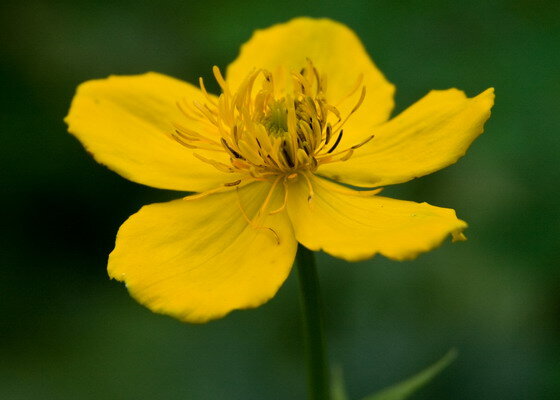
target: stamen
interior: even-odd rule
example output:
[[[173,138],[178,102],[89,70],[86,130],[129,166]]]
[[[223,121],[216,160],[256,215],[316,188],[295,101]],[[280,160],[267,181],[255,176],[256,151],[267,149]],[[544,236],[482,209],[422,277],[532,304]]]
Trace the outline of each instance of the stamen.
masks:
[[[266,197],[257,214],[257,215],[264,214],[272,196],[272,194],[276,187],[279,181],[282,177],[277,177],[274,181]]]
[[[182,113],[189,119],[199,120],[200,118],[205,116],[201,114],[195,110],[184,100],[178,100],[180,101],[176,101],[176,105],[181,112]]]
[[[376,135],[371,135],[360,143],[356,145],[354,145],[347,149],[339,151],[339,152],[327,155],[319,156],[319,160],[323,163],[327,163],[335,161],[345,161],[349,159],[353,154],[354,150],[359,148],[366,144],[373,139]],[[335,160],[334,157],[342,154],[346,154],[340,158]]]
[[[334,114],[337,118],[337,123],[341,121],[342,118],[339,110],[335,107],[329,104],[326,104],[324,105],[326,109]]]
[[[308,174],[304,173],[302,174],[306,181],[308,186],[309,191],[308,196],[308,202],[309,204],[312,200],[314,196],[314,192],[313,187],[311,181],[307,175]]]
[[[204,136],[179,124],[175,124],[175,133],[180,136],[185,140],[200,141],[217,146],[219,148],[221,148],[218,143],[214,140]]]
[[[206,158],[196,153],[193,153],[193,157],[194,156],[200,160],[213,166],[217,169],[222,172],[228,173],[232,173],[235,172],[232,168],[220,162]],[[226,184],[226,186],[230,186],[230,184]]]
[[[239,192],[238,187],[236,187],[238,206],[242,214],[242,215],[248,224],[248,225],[254,229],[264,229],[268,231],[273,234],[274,237],[277,244],[278,245],[280,245],[280,240],[279,236],[275,230],[269,227],[256,225],[253,220],[251,220],[248,216],[241,203],[241,197]]]
[[[282,146],[282,153],[289,167],[292,168],[294,167],[294,164],[287,151],[286,146]]]
[[[222,75],[220,70],[217,66],[213,66],[212,70],[215,78],[217,82],[221,88],[223,92],[227,94],[229,97],[229,90],[226,82]]]
[[[190,149],[197,149],[211,151],[221,151],[221,150],[211,147],[205,145],[188,143],[188,142],[175,132],[169,135],[170,137],[183,146]],[[188,139],[193,142],[199,141],[198,140],[198,139]]]
[[[177,106],[185,118],[197,124],[173,122],[174,132],[165,134],[186,148],[225,153],[229,158],[229,163],[196,154],[198,159],[213,166],[222,172],[239,174],[253,180],[263,180],[274,182],[278,179],[303,175],[310,190],[309,201],[313,196],[313,187],[308,174],[315,172],[320,164],[347,160],[360,147],[371,140],[372,136],[360,143],[341,151],[337,151],[344,133],[343,128],[347,121],[363,104],[367,92],[363,84],[363,76],[359,76],[352,89],[341,101],[354,95],[361,86],[361,92],[354,107],[343,117],[335,105],[327,103],[326,78],[308,58],[303,69],[290,73],[293,90],[286,94],[276,90],[273,73],[262,69],[255,69],[246,76],[234,93],[230,92],[229,86],[218,67],[214,65],[212,72],[222,92],[218,98],[208,92],[203,79],[199,77],[199,86],[204,97],[202,101],[187,102],[184,98],[177,102]],[[259,80],[261,88],[253,88],[260,75],[263,79]],[[281,82],[280,87],[286,87],[287,82]],[[280,75],[275,79],[284,79]]]
[[[278,164],[270,154],[266,157],[274,164],[275,167],[280,168],[280,166]]]
[[[347,161],[353,154],[354,150],[351,148],[347,150],[345,155],[338,160],[340,161]]]
[[[349,92],[338,101],[337,106],[338,106],[343,102],[354,94],[362,85],[363,80],[364,76],[365,75],[361,74],[358,77],[356,82]]]
[[[238,144],[240,152],[244,155],[244,159],[251,164],[255,166],[261,166],[263,161],[261,156],[259,155],[257,150],[252,146],[248,143],[241,139]]]
[[[357,111],[363,102],[365,98],[366,92],[366,87],[364,86],[361,91],[360,96],[357,103],[356,104],[343,121],[339,122],[335,125],[336,129],[341,129],[352,115]]]
[[[232,190],[235,188],[236,190],[248,184],[256,181],[256,179],[249,178],[249,179],[240,180],[240,182],[235,185],[231,185],[234,183],[227,183],[222,186],[202,192],[186,196],[182,200],[189,201],[196,200],[207,197],[212,194],[227,192]]]
[[[241,155],[231,148],[227,142],[223,137],[221,140],[221,142],[226,150],[235,158],[244,159]]]
[[[329,143],[331,136],[332,132],[332,128],[330,124],[327,124],[326,131],[325,141],[325,145]]]
[[[269,215],[273,215],[281,212],[286,208],[288,199],[288,186],[287,179],[285,176],[283,180],[284,192],[284,197],[282,205],[277,209],[270,212],[269,211]]]
[[[207,104],[202,104],[195,100],[194,102],[193,100],[193,104],[213,125],[217,125],[217,119],[213,112],[208,106]]]
[[[340,130],[340,131],[336,140],[334,144],[327,152],[327,153],[331,153],[336,149],[340,142],[342,138],[343,134],[343,130]]]
[[[215,99],[211,96],[209,94],[207,91],[202,77],[199,77],[199,85],[201,89],[207,100],[213,104],[213,105],[217,105],[217,103]]]
[[[322,89],[322,85],[321,78],[318,71],[309,58],[307,58],[308,63],[311,65],[313,73],[315,77],[317,85],[317,93],[321,93],[323,91]]]
[[[366,144],[370,141],[376,136],[374,135],[370,135],[370,136],[360,143],[356,145],[354,145],[350,148],[354,150],[359,148]]]
[[[336,184],[330,187],[329,186],[329,191],[339,192],[340,193],[354,196],[359,197],[370,197],[379,194],[385,188],[380,188],[369,190],[356,190],[346,189],[348,190],[341,189],[345,187]]]
[[[322,129],[317,119],[313,117],[312,122],[312,127],[314,135],[314,139],[315,144],[319,144],[321,142],[322,136]]]
[[[347,118],[347,120],[350,116],[352,114],[359,109],[365,98],[366,92],[366,87],[364,86],[363,85],[362,90],[358,102],[350,112]]]

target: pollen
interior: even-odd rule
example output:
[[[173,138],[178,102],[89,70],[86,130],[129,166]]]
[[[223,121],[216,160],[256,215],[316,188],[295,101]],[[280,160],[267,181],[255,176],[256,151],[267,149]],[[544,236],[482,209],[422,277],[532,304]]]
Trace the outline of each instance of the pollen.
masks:
[[[170,136],[182,145],[190,149],[201,150],[194,155],[199,159],[226,173],[240,173],[252,179],[263,180],[289,179],[294,176],[315,172],[320,164],[348,160],[354,151],[372,139],[372,135],[362,142],[341,150],[337,149],[343,138],[345,122],[359,109],[367,92],[359,79],[351,92],[346,97],[357,97],[356,104],[346,116],[342,116],[338,109],[327,101],[326,76],[321,75],[310,59],[301,70],[290,72],[291,88],[280,92],[275,85],[273,74],[263,68],[250,72],[234,93],[216,66],[213,72],[222,92],[218,97],[209,94],[201,77],[198,82],[207,100],[203,103],[181,99],[176,103],[184,117],[204,127],[204,131],[196,131],[187,128],[179,121],[173,121],[174,130]],[[213,152],[227,153],[229,163],[217,160],[207,155]],[[242,181],[235,181],[230,185],[237,185]]]

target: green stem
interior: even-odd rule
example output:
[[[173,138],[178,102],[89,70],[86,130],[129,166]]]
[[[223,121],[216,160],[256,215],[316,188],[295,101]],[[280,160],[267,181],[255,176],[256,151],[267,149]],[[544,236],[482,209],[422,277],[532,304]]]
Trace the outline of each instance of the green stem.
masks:
[[[330,400],[330,389],[329,378],[330,374],[326,352],[326,342],[323,325],[323,311],[318,278],[315,261],[314,253],[303,246],[299,245],[296,258],[298,274],[300,285],[300,294],[303,317],[303,324],[305,343],[308,374],[308,392],[309,400]]]

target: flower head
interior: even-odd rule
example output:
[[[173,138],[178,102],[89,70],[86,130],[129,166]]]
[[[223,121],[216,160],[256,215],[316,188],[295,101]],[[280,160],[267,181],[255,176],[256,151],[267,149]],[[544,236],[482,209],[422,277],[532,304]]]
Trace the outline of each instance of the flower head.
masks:
[[[432,92],[390,121],[394,89],[370,59],[356,35],[344,25],[327,19],[300,18],[256,32],[227,70],[225,78],[216,66],[212,71],[222,91],[218,96],[208,93],[201,78],[197,87],[161,74],[113,77],[84,83],[79,87],[66,120],[70,130],[100,162],[131,180],[154,187],[198,193],[167,203],[147,205],[122,224],[108,266],[110,276],[125,282],[132,296],[151,309],[189,322],[202,322],[222,316],[235,309],[255,307],[271,299],[289,274],[298,244],[352,261],[365,259],[379,253],[396,260],[410,259],[439,245],[449,235],[462,240],[466,223],[456,218],[454,210],[378,196],[380,187],[403,182],[431,173],[457,161],[481,132],[494,101],[492,88],[471,99],[455,89]],[[371,188],[375,190],[354,190],[340,184]]]

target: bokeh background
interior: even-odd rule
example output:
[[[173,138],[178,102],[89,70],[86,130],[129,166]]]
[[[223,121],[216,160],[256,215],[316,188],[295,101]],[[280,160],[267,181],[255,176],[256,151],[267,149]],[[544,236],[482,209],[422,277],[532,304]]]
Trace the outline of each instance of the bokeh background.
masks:
[[[206,0],[201,2],[125,0],[107,2],[30,0],[0,4],[1,231],[0,320],[0,399],[36,399],[304,399],[305,387],[297,282],[293,273],[274,299],[259,309],[231,313],[227,318],[204,325],[188,325],[151,313],[134,302],[121,284],[108,279],[104,268],[119,225],[142,205],[177,197],[177,193],[165,192],[129,182],[94,162],[66,130],[63,120],[77,84],[113,74],[132,74],[155,70],[193,82],[200,75],[211,81],[211,65],[226,67],[254,30],[301,15],[329,17],[346,23],[356,31],[379,67],[397,87],[397,113],[432,89],[458,87],[473,95],[494,85],[498,100],[485,132],[458,164],[422,179],[386,189],[387,195],[454,208],[470,224],[467,242],[446,245],[411,262],[393,262],[380,257],[354,265],[319,254],[321,281],[325,298],[330,358],[344,369],[350,397],[354,400],[417,372],[455,346],[461,354],[456,362],[414,398],[419,399],[560,399],[560,276],[559,272],[560,120],[560,2],[531,0],[450,2],[440,1],[325,1],[285,0],[281,2]]]

